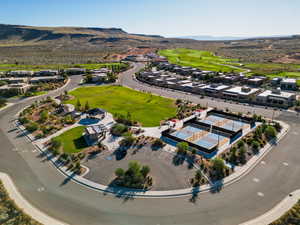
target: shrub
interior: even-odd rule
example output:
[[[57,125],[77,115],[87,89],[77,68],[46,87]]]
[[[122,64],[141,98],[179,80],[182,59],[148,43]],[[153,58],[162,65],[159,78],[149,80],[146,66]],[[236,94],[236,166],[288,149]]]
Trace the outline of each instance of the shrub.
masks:
[[[52,149],[58,150],[62,145],[62,142],[61,141],[56,139],[52,139],[51,142]]]
[[[25,117],[21,117],[20,116],[19,121],[21,124],[26,124],[30,122],[30,120]]]
[[[188,152],[189,146],[187,142],[178,142],[176,148],[177,146],[177,152],[180,154],[186,154],[187,150]]]
[[[25,126],[26,128],[29,132],[33,132],[37,130],[38,128],[38,124],[34,122],[31,122]]]
[[[252,144],[251,144],[253,152],[256,154],[259,152],[260,144],[259,142],[254,140],[253,142],[252,140]]]
[[[217,173],[215,174],[217,179],[223,178],[224,176],[224,170],[226,167],[223,159],[217,157],[213,159],[212,160],[212,169]]]
[[[268,140],[270,140],[276,137],[277,133],[276,129],[272,126],[267,126],[264,132],[265,135]]]
[[[112,126],[114,127],[111,128],[111,132],[113,135],[120,136],[124,133],[128,131],[128,127],[126,125],[119,123],[116,124]]]
[[[152,145],[154,146],[152,147],[160,147],[158,148],[163,147],[164,143],[160,138],[156,138]]]
[[[125,171],[121,168],[117,168],[115,171],[115,175],[120,178],[121,177],[123,177],[125,173]]]

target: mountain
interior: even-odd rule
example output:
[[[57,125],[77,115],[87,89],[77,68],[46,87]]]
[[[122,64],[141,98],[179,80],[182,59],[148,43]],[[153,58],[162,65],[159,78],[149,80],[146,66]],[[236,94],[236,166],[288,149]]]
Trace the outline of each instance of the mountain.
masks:
[[[167,38],[157,35],[133,34],[127,32],[119,28],[78,27],[45,27],[16,25],[0,24],[0,63],[20,61],[23,63],[80,63],[88,61],[94,61],[111,60],[111,56],[117,54],[116,59],[120,59],[119,54],[123,54],[129,51],[134,53],[133,49],[157,48],[172,47],[191,47],[197,42],[194,40],[190,40],[171,38]]]
[[[242,37],[226,36],[218,36],[220,37],[216,36],[202,35],[197,36],[198,35],[194,36],[182,36],[177,38],[190,39],[204,41],[216,41],[233,40],[240,40],[247,39],[247,37]]]
[[[200,36],[194,35],[196,36],[184,36],[178,37],[176,38],[190,39],[202,41],[226,41],[243,40],[260,39],[280,38],[291,38],[299,36],[300,35],[280,35],[264,36],[246,37],[227,36],[216,36],[202,35],[198,35]]]
[[[121,59],[130,54],[142,54],[166,48],[187,48],[211,51],[218,55],[225,57],[238,59],[244,62],[261,62],[300,63],[300,35],[273,37],[259,37],[243,39],[236,37],[227,37],[197,36],[200,40],[195,40],[196,36],[187,36],[179,38],[167,38],[157,35],[133,34],[127,32],[120,28],[79,27],[46,27],[15,25],[0,24],[0,63],[41,64],[85,63],[89,62],[110,61],[116,61]]]

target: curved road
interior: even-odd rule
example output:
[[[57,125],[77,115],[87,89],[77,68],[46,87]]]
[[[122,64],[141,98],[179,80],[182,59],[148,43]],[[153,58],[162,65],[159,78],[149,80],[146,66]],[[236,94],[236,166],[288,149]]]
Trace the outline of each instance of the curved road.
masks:
[[[36,207],[44,211],[50,215],[67,223],[77,225],[97,224],[102,225],[167,225],[176,224],[183,225],[187,224],[194,225],[204,224],[209,225],[235,225],[258,216],[272,208],[290,192],[300,188],[300,156],[299,151],[300,141],[299,137],[300,131],[300,121],[296,114],[288,112],[277,112],[275,117],[290,124],[291,128],[290,133],[264,158],[264,162],[260,164],[252,171],[238,182],[225,188],[219,193],[200,193],[195,203],[191,203],[187,197],[168,199],[124,199],[91,190],[70,181],[64,177],[48,162],[41,159],[31,143],[16,130],[14,124],[15,114],[25,106],[35,100],[28,99],[6,109],[0,113],[0,150],[0,171],[9,174],[24,197]],[[153,87],[149,87],[134,80],[131,75],[143,66],[137,63],[134,68],[124,73],[121,77],[120,82],[128,87],[150,91],[168,97],[185,98],[206,104],[206,100],[200,99],[196,96],[183,94]],[[250,112],[254,110],[258,113],[270,116],[273,112],[262,108],[246,107],[239,105],[208,100],[210,106],[226,107],[237,110],[245,109]],[[81,77],[75,75],[65,89],[69,90],[76,87]],[[58,95],[63,89],[48,95]]]

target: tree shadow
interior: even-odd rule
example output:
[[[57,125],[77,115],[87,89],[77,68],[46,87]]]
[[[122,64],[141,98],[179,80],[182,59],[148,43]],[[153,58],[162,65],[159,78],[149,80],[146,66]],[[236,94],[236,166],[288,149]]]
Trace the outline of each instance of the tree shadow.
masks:
[[[224,185],[223,180],[222,178],[221,180],[213,181],[211,185],[210,192],[210,193],[214,194],[218,193],[222,190]]]
[[[72,172],[72,174],[67,176],[60,185],[61,186],[63,186],[67,184],[68,182],[69,184],[69,180],[70,182],[74,177],[76,174],[76,172]]]
[[[80,149],[88,147],[85,141],[84,136],[81,136],[81,137],[74,140],[73,141],[74,144],[77,149]]]
[[[192,195],[190,199],[189,200],[191,203],[196,204],[200,190],[200,186],[195,186],[197,187],[193,187],[192,191]]]
[[[179,166],[183,164],[185,160],[185,157],[181,155],[178,154],[174,155],[174,156],[172,160],[173,165],[175,166]]]

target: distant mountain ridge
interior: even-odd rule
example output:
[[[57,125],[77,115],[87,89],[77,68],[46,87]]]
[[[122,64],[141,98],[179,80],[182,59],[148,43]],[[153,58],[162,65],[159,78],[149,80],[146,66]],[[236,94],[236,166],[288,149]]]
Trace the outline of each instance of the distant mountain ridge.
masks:
[[[98,40],[105,40],[105,38],[111,39],[112,38],[128,39],[143,40],[147,40],[157,38],[164,38],[157,35],[131,34],[126,32],[120,28],[108,28],[86,27],[40,27],[30,26],[14,25],[0,24],[0,42],[22,42],[31,41],[35,42],[46,41],[57,40],[65,38],[67,39],[90,38],[101,38]]]
[[[264,36],[246,37],[228,36],[219,36],[201,35],[196,35],[192,36],[184,36],[178,37],[176,38],[191,39],[201,41],[227,41],[242,40],[257,39],[261,39],[278,38],[289,38],[298,36],[300,35],[280,35]]]

